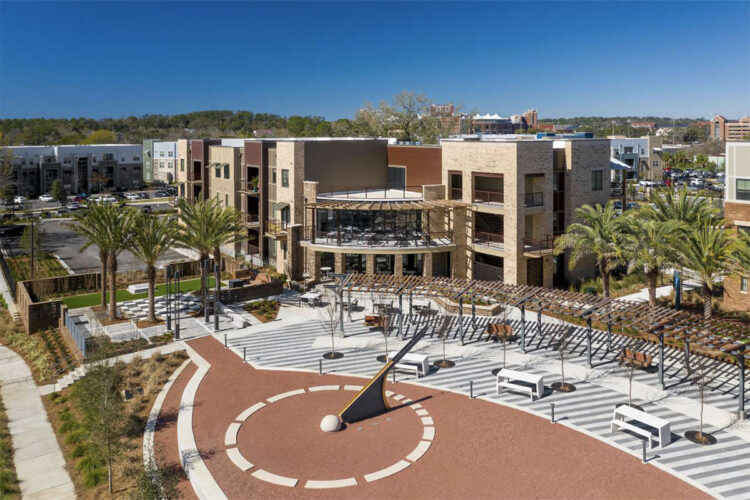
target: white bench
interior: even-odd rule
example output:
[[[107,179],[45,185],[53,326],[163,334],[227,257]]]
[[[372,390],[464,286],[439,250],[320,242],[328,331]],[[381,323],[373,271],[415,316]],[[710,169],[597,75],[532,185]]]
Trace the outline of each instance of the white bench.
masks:
[[[668,421],[632,407],[628,405],[622,405],[614,409],[613,418],[611,423],[610,432],[614,432],[615,426],[620,429],[626,429],[648,439],[650,448],[654,448],[655,441],[662,448],[671,442],[671,433],[670,424]],[[637,426],[626,421],[628,419],[637,421],[657,430],[657,436],[650,430]]]
[[[131,294],[138,294],[147,293],[148,291],[148,284],[146,283],[143,283],[139,284],[133,284],[128,286],[128,292]]]
[[[407,353],[394,365],[394,369],[398,369],[411,371],[414,370],[416,378],[419,378],[420,374],[425,375],[429,374],[429,359],[427,355],[411,353]],[[394,351],[389,353],[389,359],[392,359],[398,353]]]
[[[534,396],[536,394],[537,399],[541,398],[544,392],[544,385],[543,376],[539,375],[507,369],[501,369],[497,375],[496,384],[497,394],[501,394],[503,387],[514,391],[528,393],[533,402]],[[521,384],[517,382],[524,382],[532,385]]]

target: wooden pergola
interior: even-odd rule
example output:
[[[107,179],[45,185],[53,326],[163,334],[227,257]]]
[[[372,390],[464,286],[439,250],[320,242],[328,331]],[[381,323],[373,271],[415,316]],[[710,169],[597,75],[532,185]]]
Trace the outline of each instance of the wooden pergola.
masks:
[[[701,316],[685,311],[629,301],[542,287],[506,284],[501,282],[415,276],[403,276],[353,273],[339,276],[337,291],[341,300],[345,291],[351,300],[351,293],[374,293],[395,295],[398,299],[401,312],[404,295],[411,301],[413,296],[445,298],[458,301],[459,318],[462,319],[464,299],[471,302],[473,320],[476,300],[519,308],[521,312],[521,327],[520,342],[522,352],[526,352],[526,309],[538,312],[537,321],[541,333],[541,314],[546,313],[585,323],[586,328],[588,364],[592,367],[592,332],[594,323],[606,328],[608,344],[611,348],[612,334],[639,333],[659,342],[659,387],[664,389],[664,344],[682,345],[688,370],[691,353],[739,365],[739,411],[744,415],[745,350],[750,343],[750,326],[741,322],[721,319],[706,320]],[[463,322],[459,319],[459,335],[462,345],[464,341]],[[399,314],[398,333],[402,334],[403,315]],[[339,321],[343,332],[343,307]]]

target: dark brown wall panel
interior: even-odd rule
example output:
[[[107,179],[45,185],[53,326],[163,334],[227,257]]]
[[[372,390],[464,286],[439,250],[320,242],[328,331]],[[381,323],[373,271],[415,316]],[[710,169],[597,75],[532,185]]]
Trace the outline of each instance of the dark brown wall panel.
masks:
[[[407,171],[406,174],[406,182],[407,186],[418,186],[442,183],[442,152],[440,146],[429,146],[389,145],[387,149],[388,155],[388,164],[392,166],[405,166]]]

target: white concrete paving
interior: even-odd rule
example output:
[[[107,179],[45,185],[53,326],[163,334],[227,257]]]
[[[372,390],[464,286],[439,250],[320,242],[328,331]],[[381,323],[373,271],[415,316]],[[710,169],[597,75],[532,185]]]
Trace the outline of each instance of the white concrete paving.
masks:
[[[431,441],[422,440],[412,452],[408,455],[407,455],[406,459],[412,462],[416,462],[418,460],[430,449]]]
[[[159,414],[164,401],[175,380],[187,366],[190,362],[189,358],[183,362],[170,376],[165,384],[160,391],[155,400],[149,415],[144,432],[143,447],[144,464],[155,464],[154,447],[154,437]]]
[[[65,460],[33,379],[30,370],[21,357],[6,347],[0,345],[0,390],[8,419],[8,425],[14,452],[14,461],[23,499],[75,499],[75,488],[65,468]]]
[[[259,402],[245,410],[235,419],[236,421],[243,422],[256,412],[266,406],[266,404],[262,402]]]
[[[234,465],[244,472],[250,469],[254,466],[252,463],[245,459],[243,455],[239,451],[237,447],[226,449],[227,455]]]
[[[252,475],[258,479],[263,481],[282,486],[291,487],[295,487],[299,479],[290,478],[282,476],[277,475],[269,472],[262,469],[260,469],[255,472]]]
[[[352,477],[352,478],[343,479],[339,480],[308,480],[305,484],[305,488],[312,489],[327,489],[354,486],[358,485],[356,479]]]
[[[386,468],[379,471],[373,473],[367,474],[364,477],[366,481],[371,482],[385,478],[395,474],[403,470],[411,465],[411,463],[405,460],[402,460]]]

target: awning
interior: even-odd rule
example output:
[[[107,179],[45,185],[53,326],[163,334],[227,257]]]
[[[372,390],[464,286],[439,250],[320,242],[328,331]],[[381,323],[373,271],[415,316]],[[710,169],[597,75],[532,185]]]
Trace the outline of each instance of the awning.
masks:
[[[272,208],[275,213],[275,211],[284,210],[282,209],[287,208],[291,205],[290,204],[286,202],[273,202]]]
[[[613,170],[634,170],[634,167],[631,166],[619,160],[614,157],[610,157],[610,168]]]

